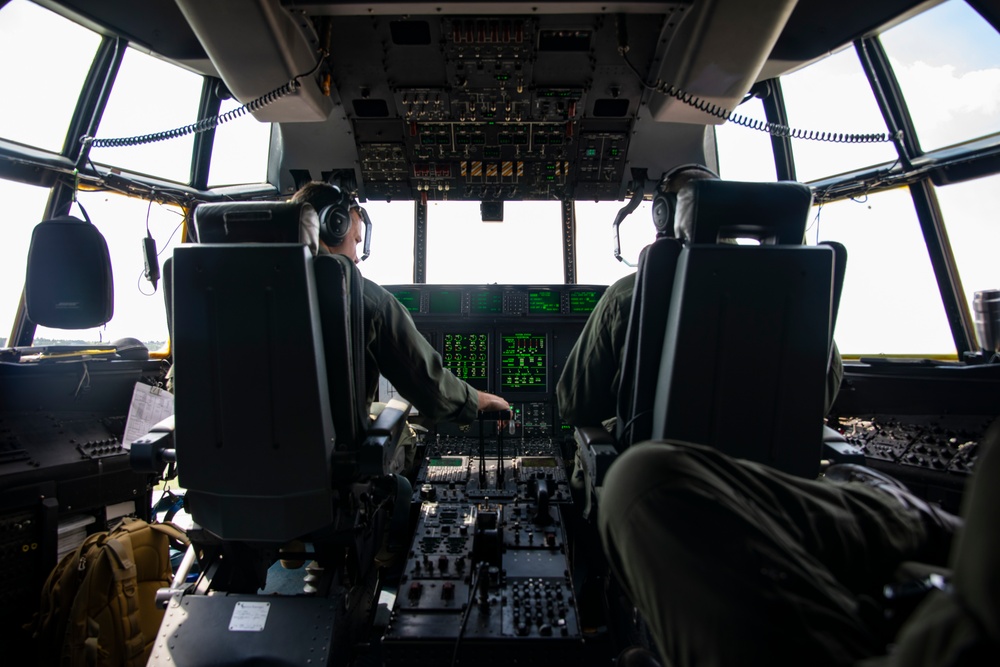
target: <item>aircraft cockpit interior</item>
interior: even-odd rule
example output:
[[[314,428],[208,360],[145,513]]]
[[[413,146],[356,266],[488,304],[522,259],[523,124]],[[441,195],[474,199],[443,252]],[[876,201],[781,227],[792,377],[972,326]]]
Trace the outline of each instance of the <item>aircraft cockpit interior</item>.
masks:
[[[543,665],[646,667],[695,664],[712,624],[653,617],[647,608],[696,539],[678,540],[635,590],[615,527],[648,519],[643,507],[609,516],[630,484],[615,472],[661,443],[692,445],[800,485],[865,481],[937,517],[964,514],[981,535],[996,527],[979,464],[1000,438],[1000,285],[993,260],[1000,177],[1000,8],[994,0],[561,2],[441,2],[0,0],[0,86],[12,96],[0,111],[0,194],[8,236],[0,249],[0,645],[47,663],[115,664],[127,646],[131,665],[335,665],[347,667]],[[62,602],[52,572],[76,555],[83,582],[89,544],[133,521],[177,525],[187,544],[171,543],[169,573],[140,587],[142,628],[108,640],[111,622]],[[883,582],[863,632],[894,632],[921,601],[954,593],[951,567],[975,557],[927,564],[920,576]],[[703,568],[752,548],[725,522],[676,520],[714,547]],[[694,613],[739,599],[714,597],[692,579],[673,588]],[[1000,595],[994,580],[962,565],[987,599]],[[701,490],[706,506],[724,507],[726,494]],[[781,647],[800,636],[777,620]],[[853,561],[831,577],[864,578]],[[754,526],[771,526],[770,514],[751,507]],[[759,579],[788,580],[762,562]],[[135,552],[121,570],[144,566]]]

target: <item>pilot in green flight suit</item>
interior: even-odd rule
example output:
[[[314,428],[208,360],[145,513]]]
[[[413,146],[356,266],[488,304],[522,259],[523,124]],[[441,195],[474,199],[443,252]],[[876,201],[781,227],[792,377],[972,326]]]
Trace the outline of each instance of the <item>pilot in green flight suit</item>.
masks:
[[[556,388],[556,396],[562,418],[574,426],[598,426],[615,416],[620,382],[620,368],[636,275],[632,273],[621,278],[610,286],[596,305],[574,347],[568,357]],[[663,186],[664,191],[677,193],[688,183],[698,179],[717,178],[713,173],[700,166],[680,167],[669,174]],[[825,415],[834,402],[843,377],[842,358],[834,342],[832,363],[827,377]],[[657,225],[658,237],[673,235],[673,220],[666,220]]]
[[[617,396],[621,381],[620,368],[636,275],[632,273],[621,278],[610,286],[595,306],[566,362],[556,388],[556,395],[562,419],[575,426],[599,426],[616,415]],[[832,363],[827,376],[825,408],[824,413],[828,412],[836,397],[843,377],[843,362],[835,342]]]
[[[556,387],[556,397],[562,419],[575,427],[592,426],[604,426],[612,431],[617,409],[617,397],[621,382],[621,357],[624,346],[636,276],[633,272],[621,278],[608,288],[596,305],[567,359]],[[693,180],[718,178],[714,173],[699,165],[686,165],[676,169],[664,177],[663,191],[676,193]],[[843,362],[835,342],[827,380],[824,414],[829,411],[837,395],[843,376]],[[589,487],[585,484],[583,466],[577,451],[570,483],[573,488],[584,497],[584,515],[590,515]],[[654,210],[654,221],[658,237],[674,234],[673,216],[658,221]]]
[[[425,417],[433,420],[470,423],[476,420],[479,411],[509,410],[509,403],[500,397],[474,388],[444,367],[440,356],[418,331],[409,313],[388,291],[364,277],[362,285],[365,341],[365,391],[372,417],[377,416],[384,404],[372,402],[376,395],[380,374]],[[324,242],[322,232],[318,240],[317,253],[342,254],[358,264],[357,245],[363,241],[361,212],[355,203],[350,209],[350,225],[342,239],[329,239],[333,245]],[[310,203],[317,212],[342,200],[340,190],[324,182],[311,182],[299,189],[290,201]],[[406,475],[411,472],[415,456],[416,434],[409,425],[397,444],[396,458],[390,465],[389,472]],[[294,568],[301,566],[301,561],[283,561],[283,567]],[[383,549],[376,559],[387,560],[392,556]]]
[[[509,403],[500,397],[471,387],[444,367],[440,356],[418,331],[408,311],[384,288],[365,278],[363,284],[366,359],[365,364],[366,394],[370,402],[375,396],[380,374],[390,381],[399,393],[412,403],[423,417],[469,424],[475,420],[479,411],[509,410]],[[354,204],[350,209],[351,227],[341,241],[331,246],[320,235],[319,252],[342,254],[358,263],[357,246],[362,240],[362,217],[358,207]],[[340,200],[339,190],[327,183],[313,182],[304,186],[292,197],[292,201],[308,202],[318,211]]]
[[[819,481],[790,476],[757,463],[728,457],[713,448],[684,442],[647,441],[628,448],[611,466],[605,479],[597,526],[612,571],[647,624],[663,659],[672,667],[731,665],[793,665],[848,666],[870,658],[872,665],[946,665],[987,664],[966,660],[990,650],[997,656],[1000,588],[994,561],[998,554],[996,485],[1000,452],[985,452],[994,459],[990,472],[981,454],[971,496],[979,510],[978,535],[962,533],[951,563],[956,572],[954,592],[934,594],[899,633],[881,614],[881,593],[906,561],[945,566],[960,519],[916,497],[895,480],[861,466],[833,465]]]
[[[366,353],[365,366],[366,396],[373,413],[377,414],[383,406],[371,403],[376,394],[380,375],[384,376],[425,417],[432,420],[470,423],[476,420],[478,411],[509,410],[509,403],[500,397],[471,387],[444,367],[440,356],[419,332],[407,310],[387,290],[364,277],[362,286]],[[358,207],[351,207],[351,227],[340,243],[330,246],[320,238],[315,242],[315,219],[311,238],[303,239],[318,253],[342,254],[358,263],[357,246],[362,240],[362,220]],[[310,203],[316,211],[341,200],[340,191],[328,183],[314,182],[306,185],[293,195],[292,201]],[[393,472],[408,472],[413,462],[415,435],[411,430],[402,437],[397,450],[406,459],[394,462]],[[167,379],[169,391],[172,386],[170,373]]]
[[[612,571],[645,620],[665,662],[673,667],[770,664],[849,665],[873,656],[883,656],[892,635],[875,620],[879,610],[870,603],[904,560],[943,564],[961,520],[912,495],[895,480],[860,466],[832,466],[823,480],[805,480],[750,462],[730,458],[710,447],[681,442],[644,442],[627,449],[613,464],[605,480],[597,523],[600,537]],[[556,390],[562,417],[575,426],[594,425],[615,415],[620,362],[634,283],[634,274],[611,285],[592,314],[565,367]],[[979,605],[974,611],[957,596],[936,593],[901,636],[901,647],[881,664],[952,664],[940,660],[997,641],[997,623],[978,626],[974,618],[1000,618],[989,594],[965,595]],[[844,371],[838,352],[827,379],[826,410],[835,398]],[[909,663],[898,660],[926,648],[934,652],[930,661]],[[982,558],[967,558],[979,574],[990,571]]]

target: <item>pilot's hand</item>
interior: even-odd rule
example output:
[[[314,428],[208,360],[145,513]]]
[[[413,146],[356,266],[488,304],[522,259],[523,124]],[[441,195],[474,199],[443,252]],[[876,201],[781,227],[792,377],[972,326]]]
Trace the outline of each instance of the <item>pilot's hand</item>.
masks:
[[[510,403],[502,397],[483,391],[479,391],[478,408],[481,411],[509,411],[511,408]],[[497,423],[498,429],[504,428],[509,424],[508,420],[502,420]]]
[[[509,410],[510,406],[509,402],[501,397],[484,391],[478,391],[478,409],[481,411],[490,411]]]

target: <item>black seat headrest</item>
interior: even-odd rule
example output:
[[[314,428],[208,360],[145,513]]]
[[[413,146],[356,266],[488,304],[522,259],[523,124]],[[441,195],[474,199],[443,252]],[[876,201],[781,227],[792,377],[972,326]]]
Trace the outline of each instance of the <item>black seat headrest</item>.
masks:
[[[305,243],[315,253],[318,247],[318,218],[311,204],[301,202],[230,202],[201,204],[195,209],[194,222],[196,239],[200,243]]]
[[[107,243],[99,230],[92,224],[71,216],[62,216],[38,223],[33,231],[28,256],[25,281],[25,306],[28,320],[37,325],[62,329],[84,329],[100,326],[110,321],[114,314],[113,277]]]
[[[754,238],[762,244],[799,245],[803,242],[812,198],[811,188],[801,183],[789,181],[765,183],[712,180],[696,180],[684,186],[678,194],[675,227],[676,236],[685,243],[712,244],[739,238]]]

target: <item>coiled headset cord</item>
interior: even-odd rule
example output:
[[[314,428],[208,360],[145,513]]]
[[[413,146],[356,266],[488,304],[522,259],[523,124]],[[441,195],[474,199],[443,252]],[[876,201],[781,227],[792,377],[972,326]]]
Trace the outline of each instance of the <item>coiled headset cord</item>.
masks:
[[[213,117],[201,119],[191,124],[175,129],[131,137],[98,139],[90,136],[81,136],[81,142],[88,143],[93,147],[124,147],[140,145],[182,137],[194,133],[201,133],[215,128],[222,124],[258,110],[298,90],[302,86],[300,79],[311,75],[317,71],[328,54],[324,51],[312,69],[298,75],[283,85],[237,108]]]

